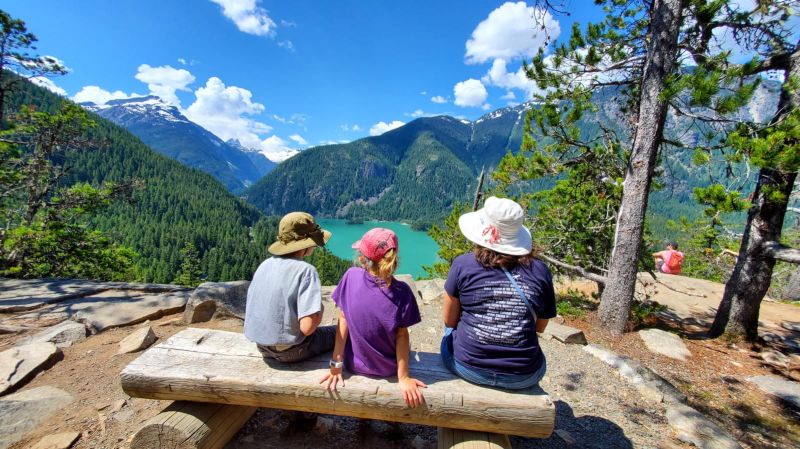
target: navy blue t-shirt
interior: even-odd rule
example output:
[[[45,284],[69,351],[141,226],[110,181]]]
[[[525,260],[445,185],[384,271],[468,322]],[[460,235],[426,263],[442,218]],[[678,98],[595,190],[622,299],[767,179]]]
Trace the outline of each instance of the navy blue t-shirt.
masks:
[[[497,372],[513,374],[530,374],[539,369],[543,362],[543,355],[539,345],[533,318],[520,295],[501,269],[486,268],[477,261],[474,254],[470,252],[456,258],[453,262],[444,287],[450,296],[459,300],[461,305],[460,319],[453,333],[454,359],[470,366]],[[556,316],[555,297],[551,273],[544,263],[534,259],[529,266],[518,265],[509,271],[532,304],[538,319],[548,319]]]

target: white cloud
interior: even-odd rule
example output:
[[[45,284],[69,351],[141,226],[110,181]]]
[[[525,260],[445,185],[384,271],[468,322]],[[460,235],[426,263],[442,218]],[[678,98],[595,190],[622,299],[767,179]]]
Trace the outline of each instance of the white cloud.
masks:
[[[381,121],[375,124],[370,128],[369,132],[370,136],[375,136],[383,134],[389,131],[400,127],[404,125],[405,123],[399,120],[395,120],[388,123]]]
[[[67,93],[64,89],[56,85],[51,79],[40,76],[29,78],[32,83],[45,88],[58,95],[66,97]]]
[[[355,124],[351,126],[352,125],[347,124],[343,124],[339,127],[344,131],[350,131],[354,132],[361,131],[361,127],[359,125]]]
[[[421,90],[420,95],[425,96],[427,95],[427,91],[422,91]]]
[[[207,129],[222,139],[227,140],[233,138],[239,140],[245,147],[260,149],[276,145],[276,139],[283,141],[275,136],[262,140],[260,136],[270,132],[272,128],[268,125],[246,116],[259,114],[265,110],[265,106],[252,100],[252,94],[249,90],[234,86],[226,86],[217,76],[208,79],[205,86],[199,88],[195,91],[196,101],[183,111],[189,119]]]
[[[137,70],[136,79],[147,84],[150,92],[168,103],[180,106],[180,101],[176,95],[176,91],[192,91],[187,86],[195,81],[195,77],[188,71],[184,69],[176,69],[168,65],[165,66],[153,67],[147,64],[141,64]]]
[[[178,60],[177,60],[180,64],[185,65],[187,64],[187,60],[184,58],[178,58]]]
[[[222,7],[222,11],[225,16],[234,22],[240,31],[257,36],[274,36],[276,24],[269,16],[266,10],[258,5],[258,0],[210,0]]]
[[[482,105],[481,108],[482,109],[486,111],[491,109],[491,104],[487,103],[486,103]]]
[[[469,79],[464,81],[460,82],[455,85],[453,90],[455,98],[455,105],[463,107],[473,107],[480,106],[487,99],[488,95],[484,85],[478,79]]]
[[[294,134],[290,136],[289,135],[289,139],[296,142],[298,144],[303,146],[308,144],[308,143],[303,137],[298,134]]]
[[[507,93],[501,97],[501,99],[509,101],[513,101],[516,100],[516,96],[514,92],[509,90],[509,91],[505,92]]]
[[[294,28],[297,26],[295,22],[293,21],[291,21],[282,19],[280,20],[281,26],[288,28]]]
[[[280,41],[277,45],[282,48],[284,48],[294,53],[295,49],[293,42],[290,40],[285,40],[284,41]]]
[[[77,93],[71,99],[77,103],[89,102],[101,105],[111,100],[131,98],[140,95],[134,94],[129,95],[119,90],[112,92],[107,91],[97,86],[89,85],[91,86],[85,86]]]
[[[482,79],[485,84],[500,87],[506,89],[519,89],[525,91],[529,100],[534,93],[540,91],[534,82],[528,78],[522,66],[515,72],[507,72],[507,62],[502,59],[495,59],[491,68]]]
[[[477,64],[500,58],[508,61],[524,57],[529,58],[535,55],[545,43],[547,34],[552,39],[557,38],[560,33],[559,23],[546,11],[529,6],[524,2],[507,2],[491,12],[488,17],[479,24],[472,33],[471,37],[466,43],[466,50],[465,59],[467,64]],[[546,30],[541,30],[542,22]]]
[[[356,131],[354,132],[360,131],[362,130],[360,126],[356,124],[351,127],[351,131]]]
[[[416,110],[410,113],[404,113],[404,115],[410,117],[414,118],[425,117],[429,117],[438,115],[440,114],[428,112],[421,109],[416,109]]]
[[[448,101],[445,97],[438,95],[433,97],[432,96],[431,100],[433,103],[442,104],[449,102]]]

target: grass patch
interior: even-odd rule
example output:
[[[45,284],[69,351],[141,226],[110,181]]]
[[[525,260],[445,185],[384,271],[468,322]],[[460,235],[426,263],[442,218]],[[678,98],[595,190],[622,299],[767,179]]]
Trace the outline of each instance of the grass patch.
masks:
[[[635,329],[643,325],[651,325],[658,321],[656,316],[658,313],[667,311],[668,307],[653,301],[632,301],[630,314],[629,324]]]
[[[580,318],[584,318],[589,310],[595,310],[597,306],[596,302],[592,300],[580,291],[572,289],[568,289],[565,293],[561,293],[557,295],[557,302],[556,307],[558,315],[566,317]]]

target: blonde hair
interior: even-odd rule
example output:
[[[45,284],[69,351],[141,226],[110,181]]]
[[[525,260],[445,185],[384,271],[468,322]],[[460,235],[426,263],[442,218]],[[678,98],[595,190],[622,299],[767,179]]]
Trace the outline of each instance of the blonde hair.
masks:
[[[363,254],[359,253],[359,259],[366,270],[371,274],[382,280],[389,286],[391,285],[392,277],[398,266],[398,259],[396,249],[389,249],[379,261],[373,261],[365,257]]]

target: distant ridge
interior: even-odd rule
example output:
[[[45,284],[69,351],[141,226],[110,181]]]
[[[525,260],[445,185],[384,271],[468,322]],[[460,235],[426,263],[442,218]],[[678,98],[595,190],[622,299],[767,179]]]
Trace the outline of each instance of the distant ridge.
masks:
[[[112,100],[104,104],[82,103],[85,108],[123,127],[138,137],[151,148],[189,167],[196,168],[212,175],[234,193],[239,193],[276,167],[276,163],[266,158],[262,153],[244,148],[235,141],[236,145],[224,142],[212,133],[191,121],[181,113],[178,108],[163,101],[155,96]]]
[[[443,115],[420,118],[378,136],[363,138],[349,143],[313,147],[283,163],[245,192],[246,200],[268,214],[280,214],[300,209],[324,216],[351,219],[377,219],[410,221],[421,227],[440,221],[451,211],[453,202],[466,200],[473,195],[477,176],[482,167],[492,170],[506,153],[518,151],[521,145],[526,110],[538,106],[534,101],[492,111],[473,121]],[[692,165],[693,151],[677,151],[663,154],[662,164],[666,188],[651,195],[651,212],[671,217],[698,213],[698,208],[692,198],[693,187],[707,184],[701,168]],[[582,126],[586,132],[592,132],[600,124],[622,130],[625,118],[616,99],[620,97],[617,88],[605,88],[595,93],[596,112],[587,116]],[[775,110],[780,84],[764,79],[751,102],[738,113],[742,120],[757,120]],[[667,122],[667,135],[692,147],[704,144],[703,132],[690,128],[691,118],[672,115]],[[540,180],[527,185],[532,191],[548,187],[554,180]]]

